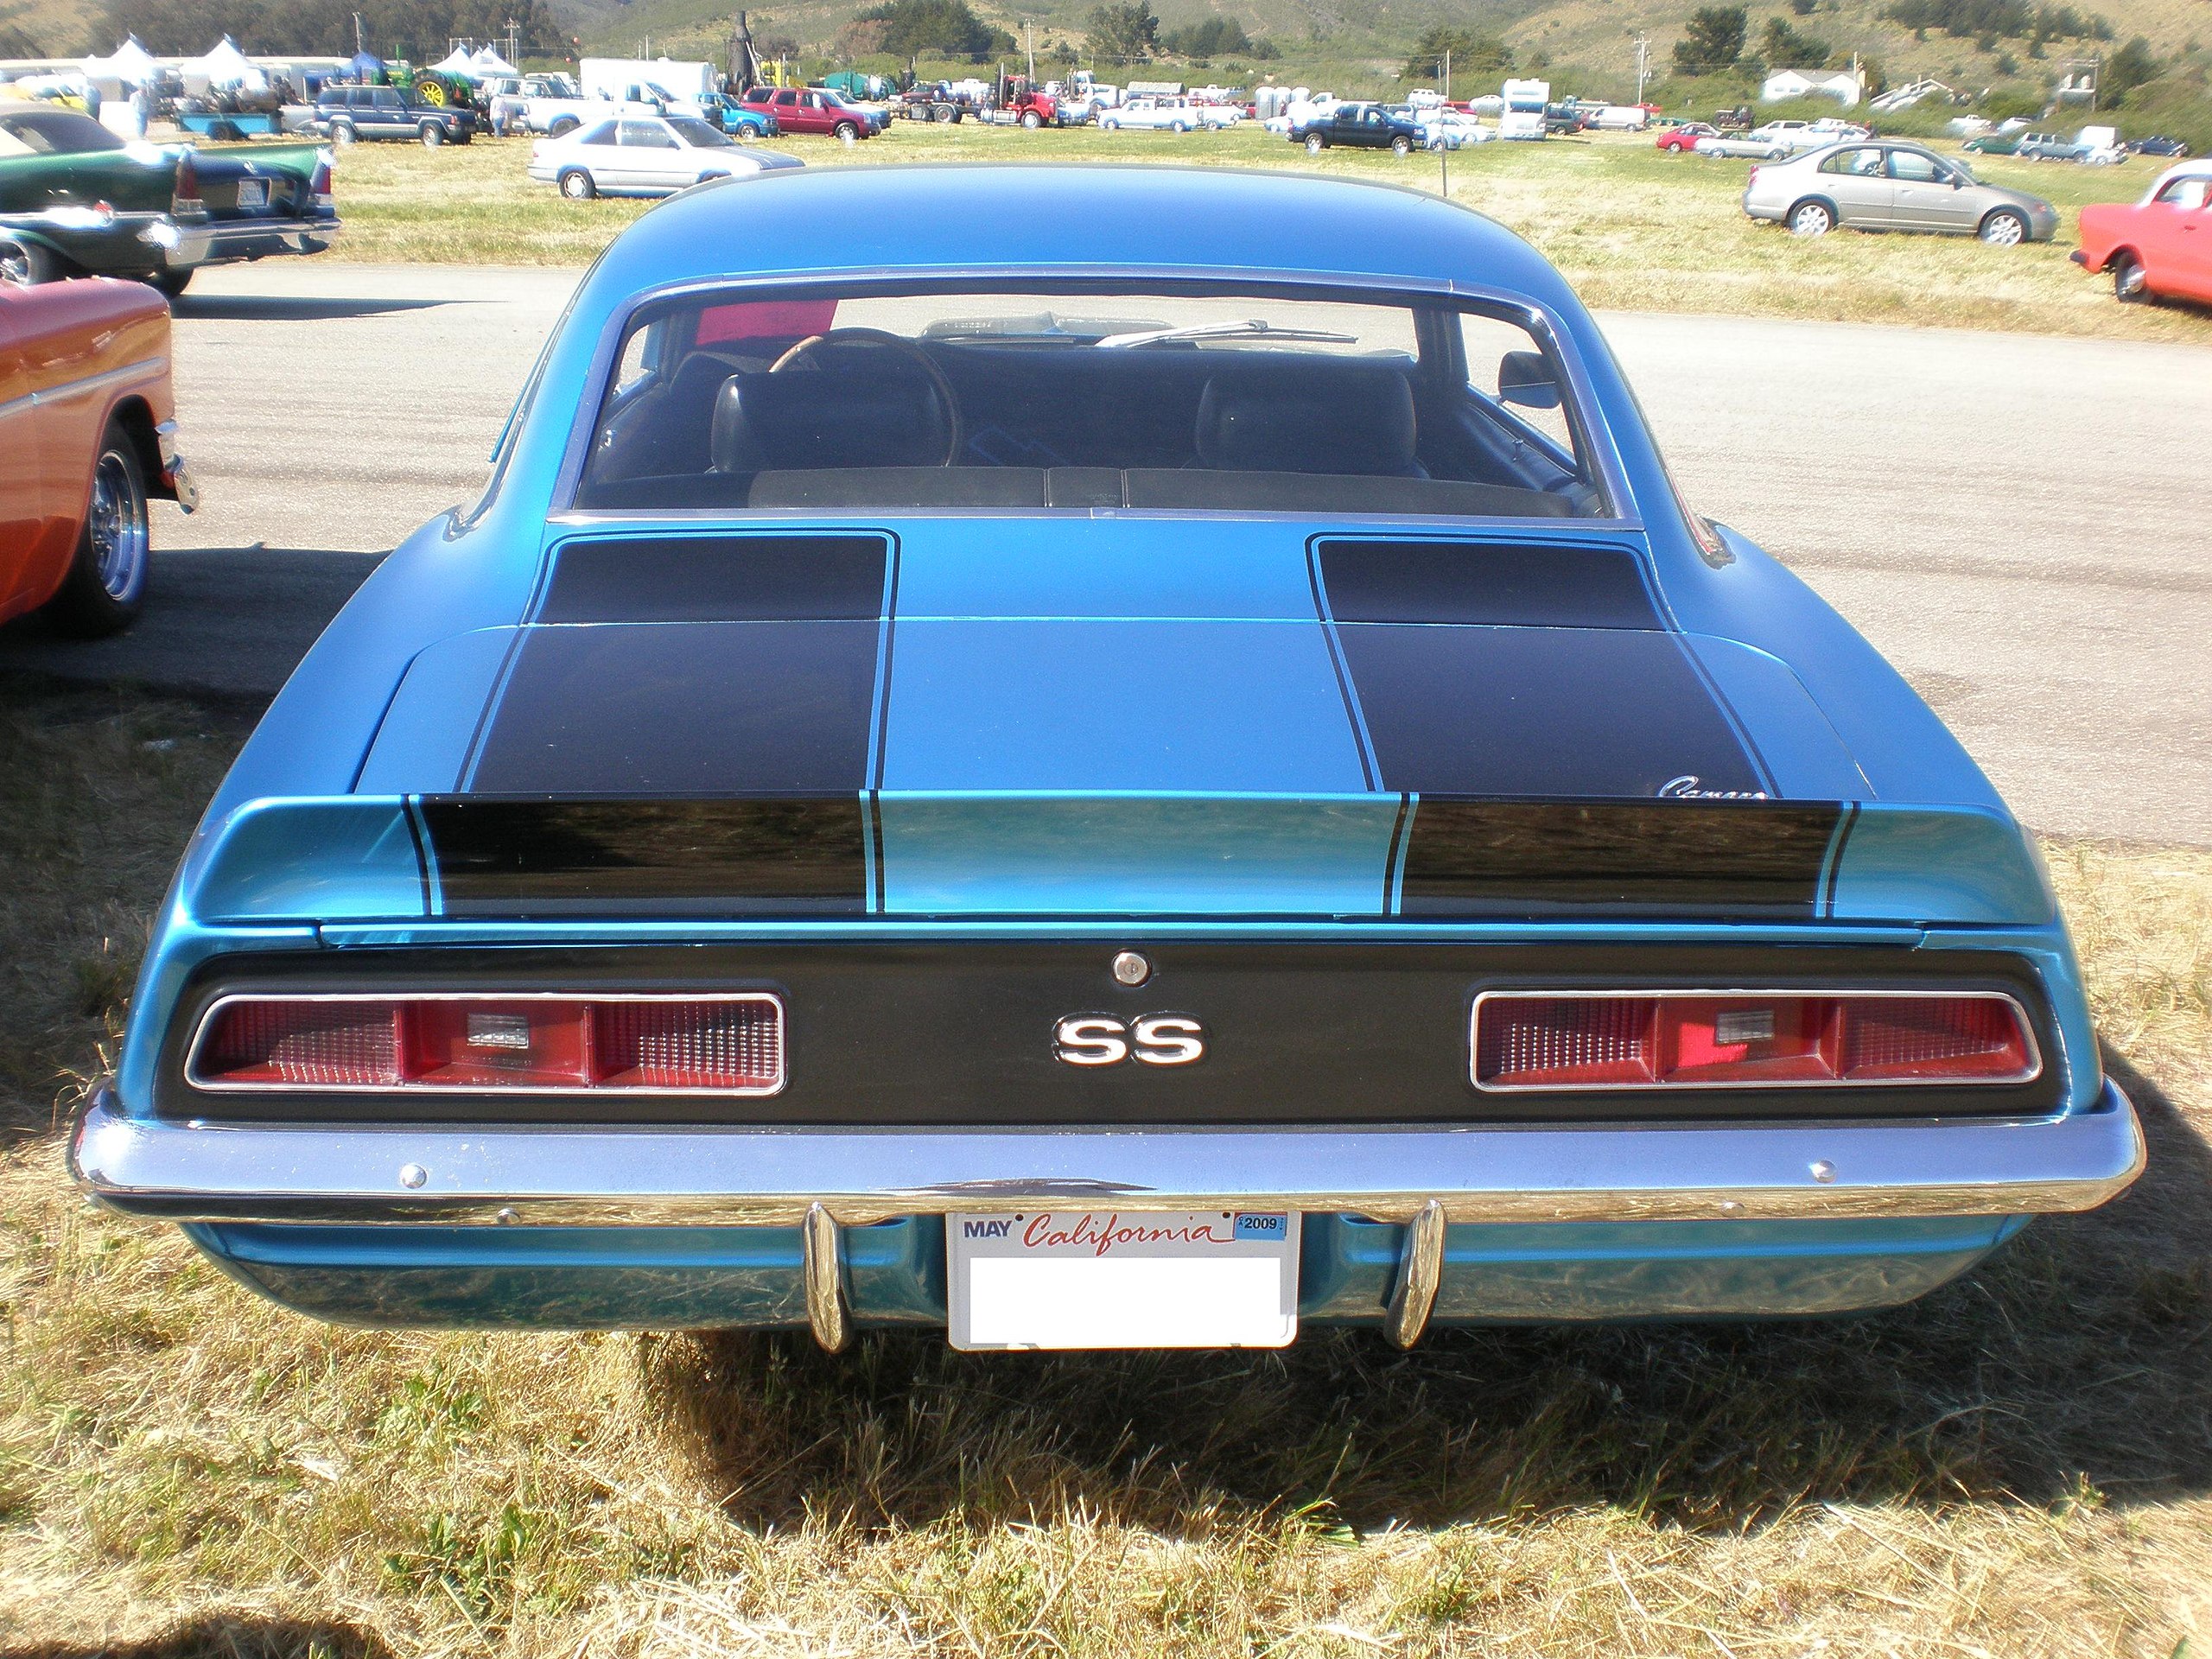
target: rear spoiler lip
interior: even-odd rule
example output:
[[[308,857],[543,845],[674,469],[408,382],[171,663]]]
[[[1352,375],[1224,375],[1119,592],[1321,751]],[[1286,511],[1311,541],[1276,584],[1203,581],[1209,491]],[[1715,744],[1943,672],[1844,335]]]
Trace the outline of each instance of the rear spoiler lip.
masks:
[[[1982,806],[1736,799],[1501,799],[1407,794],[1248,795],[1132,791],[873,791],[825,797],[594,798],[367,796],[251,800],[218,826],[184,899],[189,914],[207,925],[288,922],[330,927],[442,921],[626,922],[997,918],[1415,923],[1711,922],[1900,926],[2050,926],[2056,905],[2031,846],[2009,815]]]

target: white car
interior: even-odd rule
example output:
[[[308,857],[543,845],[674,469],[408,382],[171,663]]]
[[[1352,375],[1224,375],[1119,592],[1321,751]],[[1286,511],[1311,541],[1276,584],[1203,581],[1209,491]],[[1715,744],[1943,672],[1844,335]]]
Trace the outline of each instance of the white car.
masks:
[[[1496,130],[1462,111],[1448,108],[1428,108],[1414,111],[1414,118],[1424,135],[1424,144],[1430,149],[1454,149],[1492,141],[1498,136]]]
[[[1861,140],[1869,137],[1868,129],[1834,118],[1825,118],[1811,122],[1783,119],[1770,122],[1752,130],[1747,137],[1753,141],[1764,141],[1780,145],[1783,156],[1807,153],[1834,143]]]
[[[716,127],[694,117],[626,114],[596,122],[561,137],[538,140],[534,145],[527,175],[533,181],[555,184],[564,196],[581,200],[601,195],[664,196],[710,179],[752,175],[803,165],[796,157],[740,146]]]
[[[1218,114],[1218,106],[1200,106],[1185,99],[1147,96],[1133,99],[1117,108],[1101,112],[1097,124],[1103,130],[1133,129],[1182,132],[1230,124],[1218,119],[1208,119],[1209,113]]]
[[[1791,147],[1786,141],[1773,136],[1762,137],[1753,133],[1737,133],[1698,137],[1693,148],[1695,154],[1710,158],[1747,158],[1763,161],[1781,161],[1792,154]]]

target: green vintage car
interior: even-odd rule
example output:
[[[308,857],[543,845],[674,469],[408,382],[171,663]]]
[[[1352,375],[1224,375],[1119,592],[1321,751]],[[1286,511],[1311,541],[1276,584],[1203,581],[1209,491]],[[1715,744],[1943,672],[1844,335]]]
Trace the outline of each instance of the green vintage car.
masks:
[[[273,145],[212,149],[125,141],[86,114],[48,105],[0,102],[0,279],[30,283],[86,273],[138,277],[175,296],[202,265],[324,251],[340,228],[332,200],[329,156],[314,145]]]

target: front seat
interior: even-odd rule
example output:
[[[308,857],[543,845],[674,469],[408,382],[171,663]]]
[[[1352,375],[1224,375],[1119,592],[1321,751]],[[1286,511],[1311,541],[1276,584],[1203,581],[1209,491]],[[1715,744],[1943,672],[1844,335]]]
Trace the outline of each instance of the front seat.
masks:
[[[1417,424],[1411,390],[1404,375],[1391,368],[1332,365],[1304,372],[1294,381],[1277,370],[1227,369],[1211,377],[1202,391],[1197,416],[1195,445],[1199,466],[1217,470],[1402,477],[1427,477],[1416,457]]]
[[[932,384],[920,373],[886,373],[879,363],[870,373],[829,367],[776,373],[741,372],[729,376],[716,398],[710,435],[714,470],[726,474],[836,468],[935,467],[946,463],[951,418]]]

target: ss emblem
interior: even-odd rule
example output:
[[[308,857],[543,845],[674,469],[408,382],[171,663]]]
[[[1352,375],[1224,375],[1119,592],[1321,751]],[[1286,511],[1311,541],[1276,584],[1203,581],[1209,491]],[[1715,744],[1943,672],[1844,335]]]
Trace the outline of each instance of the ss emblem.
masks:
[[[1205,1051],[1203,1027],[1196,1019],[1185,1015],[1163,1013],[1141,1016],[1132,1020],[1110,1014],[1075,1014],[1063,1019],[1054,1027],[1054,1058],[1067,1065],[1087,1067],[1108,1067],[1132,1059],[1147,1065],[1170,1066],[1188,1065],[1202,1058]]]

